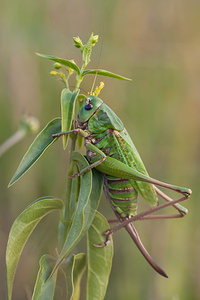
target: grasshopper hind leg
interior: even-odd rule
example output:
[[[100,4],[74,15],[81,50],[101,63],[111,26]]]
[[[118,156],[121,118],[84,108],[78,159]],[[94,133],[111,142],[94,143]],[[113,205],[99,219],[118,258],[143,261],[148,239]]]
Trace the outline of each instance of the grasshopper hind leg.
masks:
[[[168,278],[168,277],[164,270],[160,267],[157,264],[154,260],[150,255],[144,246],[135,228],[132,223],[130,223],[126,225],[125,228],[136,245],[139,250],[147,261],[150,264],[152,268],[162,276],[166,278]],[[98,245],[94,244],[95,247],[103,247],[107,246],[110,242],[113,233],[111,230],[107,230],[104,234],[106,237],[106,241],[103,243]],[[128,219],[127,217],[126,220]],[[120,222],[119,219],[118,221]],[[123,220],[122,221],[123,223]]]

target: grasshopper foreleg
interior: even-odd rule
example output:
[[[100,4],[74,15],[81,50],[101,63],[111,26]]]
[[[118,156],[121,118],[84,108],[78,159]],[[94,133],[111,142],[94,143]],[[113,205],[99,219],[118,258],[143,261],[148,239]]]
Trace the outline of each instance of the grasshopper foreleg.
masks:
[[[79,128],[75,129],[73,129],[69,131],[62,132],[56,133],[51,136],[54,138],[59,138],[61,136],[65,135],[72,134],[76,133],[82,136],[82,137],[86,137],[87,135],[87,133],[83,130]]]
[[[81,170],[77,173],[70,176],[70,178],[72,178],[82,175],[87,172],[93,168],[97,167],[97,166],[103,162],[106,158],[106,156],[104,156],[99,160],[97,161],[85,168]]]
[[[103,163],[107,156],[100,150],[95,146],[94,145],[90,143],[86,143],[86,148],[92,152],[90,153],[94,153],[95,154],[94,156],[96,157],[96,161],[95,161],[87,167],[81,170],[77,173],[70,176],[72,178],[77,177],[75,176],[79,176],[85,173],[93,168],[95,168],[101,164]]]

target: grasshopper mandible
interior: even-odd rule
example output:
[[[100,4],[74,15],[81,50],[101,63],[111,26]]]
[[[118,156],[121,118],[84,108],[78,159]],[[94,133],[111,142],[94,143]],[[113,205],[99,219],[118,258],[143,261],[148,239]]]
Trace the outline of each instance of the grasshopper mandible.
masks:
[[[158,266],[149,254],[142,243],[138,234],[132,222],[137,220],[152,219],[180,218],[187,214],[188,210],[178,203],[188,198],[192,192],[190,189],[169,184],[154,179],[149,176],[137,150],[132,141],[122,122],[116,114],[98,97],[91,95],[84,100],[75,123],[75,128],[69,131],[58,133],[53,135],[54,138],[67,134],[78,134],[84,138],[87,158],[90,164],[90,169],[95,168],[102,174],[104,181],[104,192],[117,218],[119,224],[105,232],[106,238],[105,243],[96,246],[101,247],[106,246],[109,242],[111,235],[116,231],[123,227],[127,230],[134,242],[150,265],[160,274],[165,277],[169,276]],[[147,211],[137,214],[137,200],[138,192],[145,199],[148,204],[154,207]],[[172,190],[182,194],[180,198],[174,200],[161,191],[158,186]],[[168,206],[172,206],[177,210],[176,214],[159,215],[154,213]],[[87,167],[71,177],[79,176],[88,171]],[[167,202],[158,206],[158,196],[164,199]]]

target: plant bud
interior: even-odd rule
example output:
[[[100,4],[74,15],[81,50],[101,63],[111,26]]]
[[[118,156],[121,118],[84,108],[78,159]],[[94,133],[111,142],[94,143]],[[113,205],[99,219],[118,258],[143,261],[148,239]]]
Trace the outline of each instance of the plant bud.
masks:
[[[74,46],[78,48],[82,48],[83,46],[83,44],[80,38],[78,37],[73,37],[74,42]]]

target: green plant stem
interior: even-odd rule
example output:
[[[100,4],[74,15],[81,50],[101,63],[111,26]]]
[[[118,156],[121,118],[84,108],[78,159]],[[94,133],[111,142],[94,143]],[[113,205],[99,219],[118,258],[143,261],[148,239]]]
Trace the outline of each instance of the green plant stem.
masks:
[[[70,208],[71,203],[72,199],[71,200],[72,186],[72,178],[68,177],[72,174],[74,166],[72,159],[72,154],[75,149],[77,137],[77,134],[73,134],[71,137],[71,143],[70,154],[69,163],[70,167],[69,169],[66,190],[66,197],[64,209],[63,214],[63,220],[61,220],[62,225],[60,228],[61,243],[63,244],[66,235],[70,228],[71,221]],[[86,63],[83,54],[83,61],[82,66],[80,72],[81,73],[76,76],[76,83],[75,88],[73,92],[77,92],[83,79],[83,73],[89,62],[89,58]],[[70,76],[70,73],[65,80],[66,87],[68,88],[68,80]],[[90,57],[91,53],[91,47],[88,57]],[[77,117],[75,116],[74,116],[73,120]]]
[[[79,74],[81,75],[77,75],[76,80],[76,85],[74,91],[76,92],[78,90],[83,79],[82,73]]]
[[[77,135],[73,135],[72,134],[71,139],[70,157],[69,162],[70,167],[69,169],[67,181],[66,190],[65,204],[62,216],[61,216],[59,228],[59,244],[62,250],[62,247],[65,240],[67,234],[70,228],[71,222],[70,207],[71,196],[72,188],[72,178],[68,177],[72,174],[74,166],[73,164],[72,155],[72,154],[75,149],[75,147]]]
[[[73,179],[68,176],[73,175],[70,173],[73,171],[73,167],[72,154],[75,149],[76,140],[77,136],[74,134],[73,136],[72,134],[71,140],[70,157],[70,158],[69,162],[70,166],[68,174],[67,186],[66,191],[66,200],[64,216],[64,221],[68,223],[68,222],[70,218],[69,212],[70,210],[70,198],[71,194],[72,180]]]
[[[0,157],[10,148],[13,146],[25,137],[26,134],[25,130],[24,130],[20,128],[18,131],[17,131],[1,145],[0,146]]]

